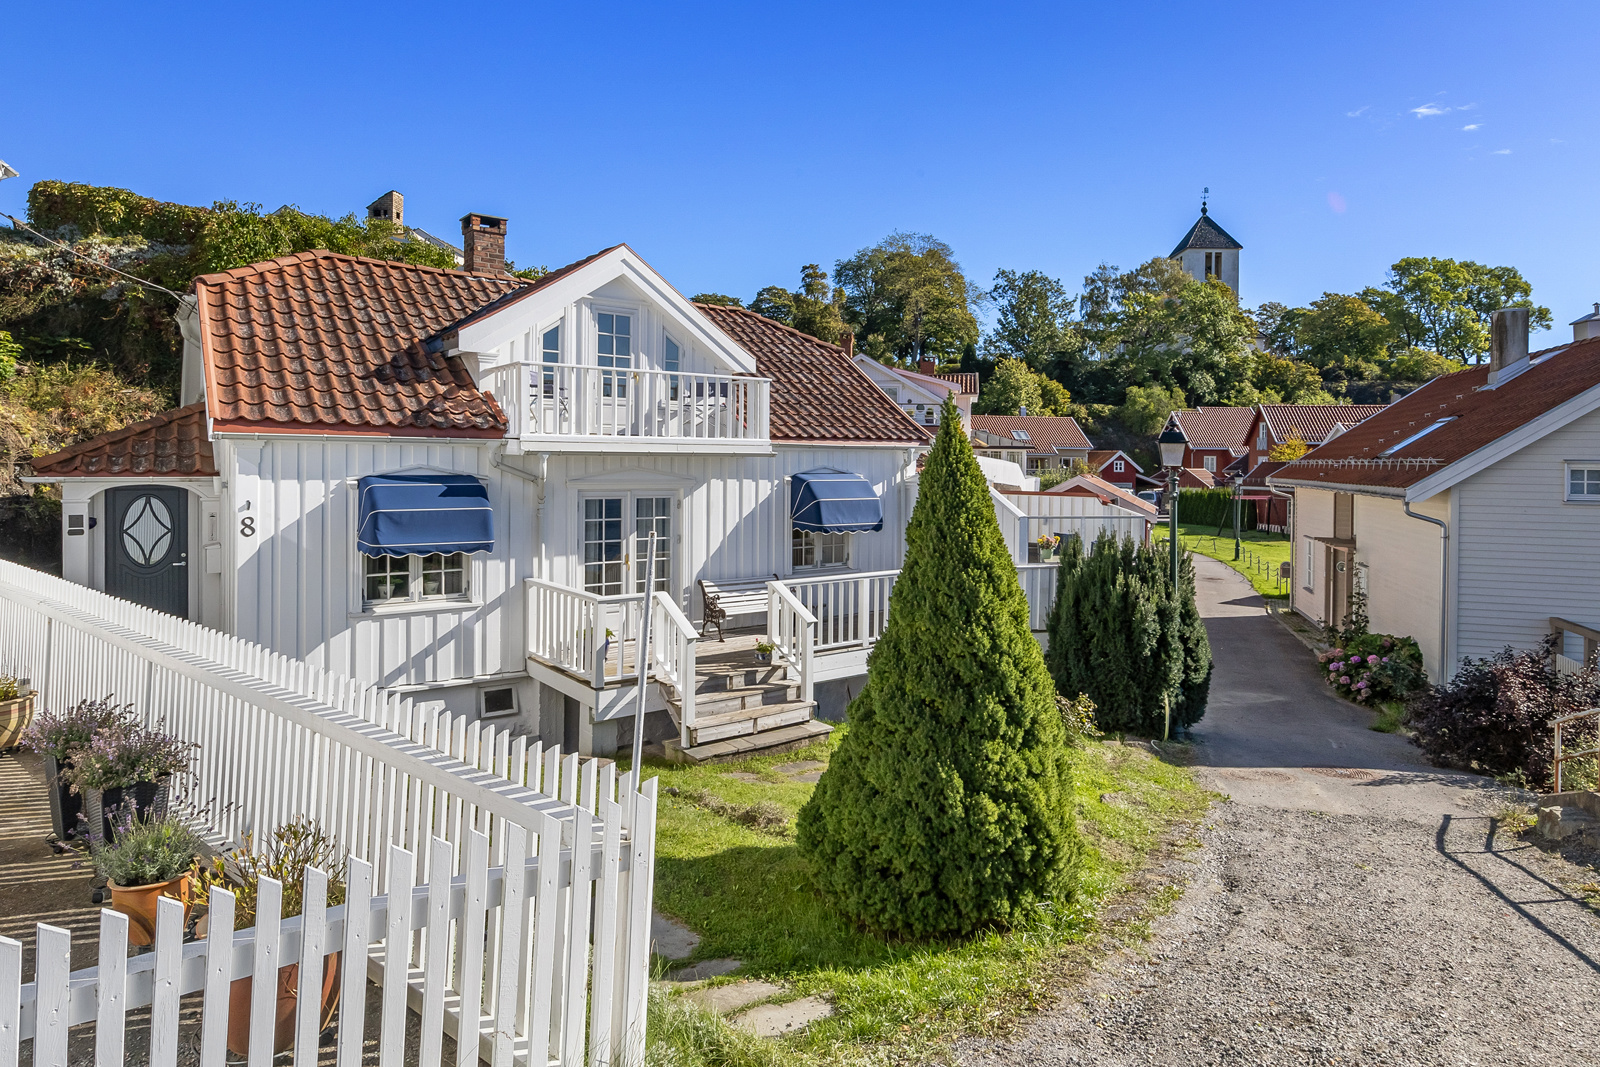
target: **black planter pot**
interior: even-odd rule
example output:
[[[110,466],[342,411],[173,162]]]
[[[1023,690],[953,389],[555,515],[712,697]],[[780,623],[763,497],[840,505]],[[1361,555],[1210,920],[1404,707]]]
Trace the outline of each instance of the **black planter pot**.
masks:
[[[125,787],[119,787],[102,790],[87,790],[87,815],[89,843],[93,846],[116,842],[115,823],[126,819],[130,812],[135,820],[142,821],[165,815],[168,797],[168,780],[164,778],[158,782],[141,782]]]
[[[54,833],[59,842],[77,838],[81,830],[79,817],[83,807],[83,796],[72,792],[67,782],[62,777],[60,773],[71,767],[70,761],[58,763],[53,756],[45,755],[44,760]]]

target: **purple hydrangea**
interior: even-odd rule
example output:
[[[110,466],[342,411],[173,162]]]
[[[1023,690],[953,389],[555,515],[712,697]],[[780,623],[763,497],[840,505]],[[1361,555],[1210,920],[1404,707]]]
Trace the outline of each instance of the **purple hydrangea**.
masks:
[[[1370,665],[1377,665],[1380,661],[1380,657],[1374,654],[1367,657],[1367,663]]]
[[[1357,687],[1360,689],[1365,689],[1369,687],[1369,682],[1364,679],[1357,683]]]
[[[1389,658],[1386,656],[1381,658],[1381,662],[1385,663],[1389,662]]]
[[[1350,679],[1348,675],[1340,676],[1340,685],[1350,685]]]
[[[1337,672],[1342,666],[1342,664],[1338,662],[1328,664],[1330,672]]]

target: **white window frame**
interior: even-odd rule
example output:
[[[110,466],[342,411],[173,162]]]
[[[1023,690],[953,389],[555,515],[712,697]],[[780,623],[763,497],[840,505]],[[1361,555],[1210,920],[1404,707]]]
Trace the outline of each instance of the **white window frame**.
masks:
[[[1113,461],[1113,469],[1114,473],[1125,473],[1125,461],[1121,459],[1117,459]]]
[[[472,593],[474,588],[472,558],[472,553],[414,553],[401,557],[380,557],[358,552],[360,573],[360,595],[364,608],[369,612],[397,608],[473,602]],[[377,558],[405,559],[408,569],[408,595],[403,598],[368,599],[366,594],[367,560]],[[461,555],[463,590],[458,593],[425,594],[422,590],[423,562],[425,556],[436,555]]]
[[[1600,494],[1584,494],[1574,495],[1571,490],[1572,482],[1572,474],[1574,470],[1595,471],[1600,471],[1600,460],[1588,461],[1565,461],[1563,469],[1563,500],[1568,503],[1587,504],[1600,504]]]
[[[439,595],[423,598],[420,594],[420,556],[417,557],[410,581],[417,593],[405,599],[370,601],[366,599],[366,556],[356,544],[356,532],[359,526],[359,477],[349,477],[344,480],[347,499],[348,560],[347,565],[347,616],[351,619],[369,618],[380,615],[446,611],[483,605],[480,592],[484,586],[483,560],[491,553],[466,553],[463,574],[465,588],[462,594]],[[463,474],[483,482],[482,478],[472,472],[436,467],[413,466],[384,471],[373,471],[368,473],[390,475],[417,474]]]
[[[585,489],[579,493],[575,517],[573,572],[570,584],[573,589],[586,590],[583,555],[586,502],[592,499],[622,499],[622,508],[624,565],[622,594],[594,594],[631,596],[637,595],[639,576],[636,571],[636,556],[642,550],[637,537],[637,498],[665,498],[670,500],[670,518],[672,529],[667,550],[668,574],[655,576],[658,583],[665,582],[665,591],[676,603],[683,603],[678,575],[683,537],[683,492],[677,487],[623,489]]]
[[[481,687],[478,691],[478,711],[480,719],[499,719],[516,717],[520,712],[520,699],[517,685],[507,685],[505,686]],[[487,696],[490,691],[498,692],[502,690],[511,692],[512,700],[512,705],[509,710],[489,712],[486,708]]]
[[[1217,457],[1213,455],[1207,455],[1202,457],[1202,463],[1203,467],[1206,471],[1214,473],[1217,468]]]
[[[795,529],[791,523],[789,559],[791,573],[800,573],[809,574],[823,571],[846,570],[850,567],[853,549],[853,539],[850,533],[823,534]],[[815,562],[808,564],[794,564],[795,535],[815,539],[823,537],[843,539],[839,542],[843,549],[844,558],[842,562],[830,563]],[[813,545],[813,558],[820,557],[822,545]]]
[[[1314,561],[1315,557],[1314,546],[1318,543],[1312,538],[1307,535],[1304,539],[1304,547],[1305,555],[1304,566],[1303,589],[1307,591],[1314,591],[1315,583]]]

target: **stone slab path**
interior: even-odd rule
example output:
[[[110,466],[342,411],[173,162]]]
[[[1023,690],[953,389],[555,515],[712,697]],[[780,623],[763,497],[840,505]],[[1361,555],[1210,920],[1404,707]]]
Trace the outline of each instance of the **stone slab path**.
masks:
[[[1140,1065],[1332,1064],[1411,1065],[1600,1065],[1591,1023],[1600,1013],[1600,921],[1573,887],[1597,875],[1498,830],[1495,815],[1521,797],[1484,779],[1437,770],[1405,738],[1369,731],[1372,713],[1334,697],[1304,646],[1270,615],[1242,577],[1219,562],[1196,556],[1200,602],[1217,664],[1209,710],[1196,732],[1201,780],[1227,797],[1208,818],[1183,898],[1146,944],[1115,955],[1057,1007],[1023,1022],[1008,1039],[963,1042],[956,1060],[969,1065],[1055,1064]]]

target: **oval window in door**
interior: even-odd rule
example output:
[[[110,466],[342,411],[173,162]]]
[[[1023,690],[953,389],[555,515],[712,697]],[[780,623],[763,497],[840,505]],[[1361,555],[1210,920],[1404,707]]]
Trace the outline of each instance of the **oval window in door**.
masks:
[[[172,524],[170,512],[164,502],[154,495],[142,495],[134,500],[125,512],[121,531],[124,549],[131,561],[141,566],[150,566],[164,559],[172,542]]]

